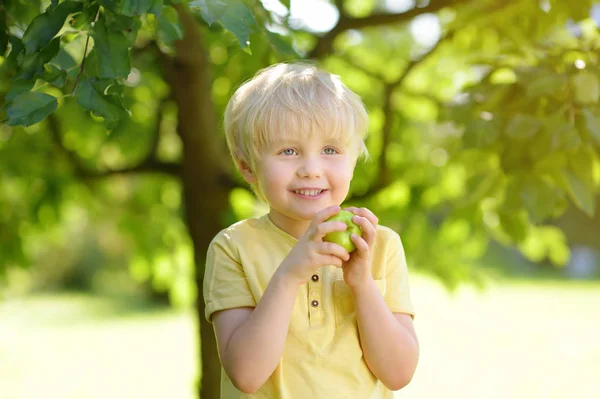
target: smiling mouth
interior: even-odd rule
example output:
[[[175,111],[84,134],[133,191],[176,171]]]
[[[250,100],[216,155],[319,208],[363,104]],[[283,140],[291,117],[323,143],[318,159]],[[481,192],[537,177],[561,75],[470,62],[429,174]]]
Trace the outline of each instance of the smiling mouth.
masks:
[[[317,196],[326,191],[327,190],[319,189],[312,189],[308,190],[293,190],[294,193],[305,196]]]

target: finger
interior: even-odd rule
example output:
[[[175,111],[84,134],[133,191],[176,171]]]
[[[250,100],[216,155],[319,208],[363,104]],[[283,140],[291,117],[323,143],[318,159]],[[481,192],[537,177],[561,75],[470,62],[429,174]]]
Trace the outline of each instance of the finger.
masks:
[[[332,216],[338,213],[341,209],[339,205],[335,205],[323,209],[316,214],[312,221],[312,225],[315,226],[325,221]]]
[[[351,212],[357,215],[367,218],[369,221],[373,226],[377,226],[379,221],[376,215],[371,211],[367,208],[362,207],[364,208],[351,207]],[[347,210],[350,208],[344,208]]]
[[[366,241],[369,246],[374,242],[376,234],[376,229],[373,225],[366,217],[358,216],[354,216],[352,220],[361,228],[362,232],[361,237]]]
[[[339,221],[332,221],[328,222],[323,222],[315,226],[312,230],[310,235],[310,239],[316,241],[323,241],[324,236],[332,232],[339,231],[344,231],[347,229],[347,225],[343,222]]]
[[[359,236],[355,234],[352,234],[351,237],[352,242],[354,243],[356,247],[359,254],[367,254],[370,248],[366,240]]]
[[[345,261],[349,260],[350,256],[346,249],[339,245],[334,243],[327,242],[319,243],[317,251],[320,254],[328,256],[332,255],[340,259]]]
[[[324,255],[323,258],[323,265],[332,265],[337,267],[340,268],[342,267],[343,263],[342,259],[341,259],[336,256],[330,255]]]

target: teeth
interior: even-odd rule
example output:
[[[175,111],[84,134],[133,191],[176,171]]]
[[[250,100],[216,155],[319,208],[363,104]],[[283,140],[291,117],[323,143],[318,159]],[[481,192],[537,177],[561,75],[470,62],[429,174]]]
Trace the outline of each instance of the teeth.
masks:
[[[310,196],[316,196],[320,194],[323,190],[295,190],[294,192],[301,195]]]

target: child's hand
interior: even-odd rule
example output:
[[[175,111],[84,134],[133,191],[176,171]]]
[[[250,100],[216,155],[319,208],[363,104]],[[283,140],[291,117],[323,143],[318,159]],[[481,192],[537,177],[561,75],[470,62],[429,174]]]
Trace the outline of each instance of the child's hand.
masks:
[[[323,237],[327,234],[336,231],[344,231],[346,228],[346,224],[340,221],[325,221],[330,217],[339,212],[340,206],[332,206],[322,210],[316,214],[305,234],[301,237],[280,266],[279,270],[291,278],[300,285],[306,283],[317,270],[322,266],[331,265],[342,267],[344,261],[350,260],[350,256],[344,248],[337,244],[323,241]]]
[[[342,267],[343,271],[344,280],[349,287],[356,287],[372,278],[371,271],[371,250],[375,242],[376,230],[378,223],[378,219],[369,209],[365,208],[348,207],[344,209],[355,214],[352,220],[362,229],[362,236],[353,234],[351,238],[357,249],[353,251],[349,260],[344,262]]]

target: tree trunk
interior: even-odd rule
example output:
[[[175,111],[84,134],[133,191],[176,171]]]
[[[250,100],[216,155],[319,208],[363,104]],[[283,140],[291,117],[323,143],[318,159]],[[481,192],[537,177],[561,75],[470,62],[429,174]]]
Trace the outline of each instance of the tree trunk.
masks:
[[[226,174],[228,159],[221,136],[217,131],[216,115],[211,96],[211,86],[210,67],[202,34],[196,21],[184,4],[179,4],[177,8],[180,19],[184,27],[184,38],[176,43],[176,53],[167,69],[167,77],[173,92],[173,96],[178,106],[178,131],[183,143],[182,178],[186,220],[193,244],[198,298],[196,304],[200,335],[199,349],[201,372],[199,395],[205,399],[218,399],[220,395],[220,365],[216,343],[212,325],[205,320],[204,313],[205,308],[202,293],[205,257],[208,246],[212,239],[222,228],[223,215],[229,206],[229,187],[222,183],[222,176]]]

